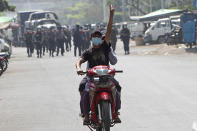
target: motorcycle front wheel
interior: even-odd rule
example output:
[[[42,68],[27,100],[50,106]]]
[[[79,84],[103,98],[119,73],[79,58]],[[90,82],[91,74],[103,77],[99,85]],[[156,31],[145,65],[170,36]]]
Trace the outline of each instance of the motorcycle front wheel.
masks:
[[[4,61],[3,64],[3,72],[7,70],[8,66],[8,65],[7,61]]]
[[[0,62],[0,77],[2,75],[3,71],[3,67]]]
[[[3,71],[0,67],[0,77],[2,75]]]
[[[98,131],[102,131],[102,127],[99,127],[95,130]]]
[[[99,130],[102,131],[110,131],[111,124],[110,119],[110,113],[109,109],[111,109],[109,107],[110,105],[108,101],[104,101],[103,100],[101,109],[102,115],[102,121],[103,119],[102,124],[103,130]]]

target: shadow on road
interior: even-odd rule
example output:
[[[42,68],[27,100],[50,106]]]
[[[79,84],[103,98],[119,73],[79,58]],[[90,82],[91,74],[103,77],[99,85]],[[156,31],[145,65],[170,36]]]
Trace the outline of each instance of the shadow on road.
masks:
[[[197,47],[193,48],[187,48],[185,49],[187,53],[197,53]]]

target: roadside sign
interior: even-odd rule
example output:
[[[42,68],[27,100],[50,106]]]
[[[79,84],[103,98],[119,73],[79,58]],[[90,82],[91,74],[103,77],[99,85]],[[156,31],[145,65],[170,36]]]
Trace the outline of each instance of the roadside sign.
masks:
[[[197,0],[194,0],[193,2],[194,8],[196,8],[197,10]]]

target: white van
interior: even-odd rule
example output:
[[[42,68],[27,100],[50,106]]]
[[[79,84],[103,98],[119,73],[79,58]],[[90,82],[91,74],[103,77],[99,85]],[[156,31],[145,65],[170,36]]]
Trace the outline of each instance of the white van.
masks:
[[[160,19],[145,32],[145,34],[144,39],[145,43],[155,42],[159,42],[160,43],[164,42],[166,34],[170,33],[172,30],[172,26],[170,18],[166,18],[164,19]]]
[[[175,16],[171,16],[170,18],[172,25],[176,25],[181,26],[181,15],[177,15]]]

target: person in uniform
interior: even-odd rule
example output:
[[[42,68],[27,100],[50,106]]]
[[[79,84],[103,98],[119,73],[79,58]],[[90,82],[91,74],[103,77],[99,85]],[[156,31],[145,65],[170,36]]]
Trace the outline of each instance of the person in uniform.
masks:
[[[57,54],[56,54],[58,57],[59,53],[59,49],[61,49],[61,54],[63,57],[64,53],[64,48],[65,36],[63,30],[62,32],[62,27],[58,27],[57,33],[56,34],[56,38],[57,50]]]
[[[84,29],[81,25],[80,29],[81,41],[81,47],[82,53],[86,48],[86,34]]]
[[[116,27],[114,26],[113,25],[111,32],[111,37],[109,38],[111,38],[110,42],[111,40],[111,45],[114,52],[115,52],[116,48],[117,39],[118,31]]]
[[[128,28],[127,29],[127,25],[123,25],[123,28],[120,33],[120,37],[123,42],[124,46],[125,55],[130,54],[129,44],[130,38],[130,32]]]
[[[65,43],[67,53],[69,51],[71,51],[71,46],[72,48],[71,41],[71,35],[72,35],[70,30],[68,25],[65,29],[64,27],[64,32],[66,40]]]
[[[33,46],[33,32],[29,30],[27,30],[27,31],[24,35],[24,37],[26,45],[28,57],[32,57],[34,47]]]
[[[87,27],[85,31],[85,35],[86,39],[85,44],[85,50],[89,48],[91,44],[90,38],[91,36],[91,32],[89,28]]]
[[[42,58],[42,45],[43,41],[42,36],[41,28],[37,28],[37,30],[35,34],[34,35],[34,40],[37,52],[37,58]]]
[[[74,48],[74,54],[75,58],[77,55],[77,48],[79,53],[78,55],[81,56],[82,45],[81,40],[82,42],[82,38],[80,30],[80,26],[78,25],[76,25],[76,30],[75,28],[73,36]]]
[[[43,55],[44,57],[46,51],[48,54],[48,33],[47,29],[44,29],[43,32],[43,44],[42,42],[43,48]]]
[[[48,37],[49,51],[49,55],[50,57],[54,57],[54,55],[56,44],[55,43],[56,39],[55,30],[54,32],[53,28],[50,28],[48,33]]]

